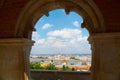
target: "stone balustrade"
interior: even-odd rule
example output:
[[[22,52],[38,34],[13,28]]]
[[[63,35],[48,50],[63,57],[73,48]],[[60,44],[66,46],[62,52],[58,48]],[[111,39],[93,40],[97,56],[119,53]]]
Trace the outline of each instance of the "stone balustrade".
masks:
[[[56,71],[42,70],[31,70],[31,78],[34,80],[90,80],[91,76],[90,77],[91,72],[87,72],[73,71]]]

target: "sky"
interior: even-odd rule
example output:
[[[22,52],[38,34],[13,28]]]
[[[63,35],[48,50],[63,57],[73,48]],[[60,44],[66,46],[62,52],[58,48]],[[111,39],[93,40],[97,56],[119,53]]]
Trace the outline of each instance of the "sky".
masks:
[[[58,10],[54,10],[50,12],[49,11],[49,16],[44,16],[39,19],[35,25],[35,27],[36,31],[32,33],[32,40],[36,41],[35,42],[34,46],[32,47],[31,54],[91,54],[90,46],[87,40],[89,34],[86,28],[81,28],[81,24],[83,21],[82,17],[76,13],[75,12],[71,12],[68,14],[65,13],[64,9],[56,9]]]

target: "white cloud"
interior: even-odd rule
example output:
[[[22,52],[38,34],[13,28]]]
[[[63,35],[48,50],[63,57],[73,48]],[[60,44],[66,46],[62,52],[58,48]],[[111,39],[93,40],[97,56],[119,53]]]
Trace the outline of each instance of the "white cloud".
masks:
[[[64,42],[59,41],[56,41],[53,45],[53,47],[58,48],[63,48],[67,46],[63,43]]]
[[[34,47],[33,48],[33,52],[37,53],[38,52],[43,54],[44,53],[48,54],[49,52],[49,54],[52,53],[50,54],[55,53],[60,53],[58,52],[65,53],[83,53],[90,52],[90,45],[89,45],[87,40],[87,36],[85,36],[83,37],[81,33],[81,30],[77,29],[73,29],[65,28],[64,29],[51,31],[47,33],[47,37],[43,39],[41,38],[40,37],[40,36],[37,32],[33,33],[33,37],[36,42]]]
[[[40,36],[41,35],[36,32],[33,32],[32,36],[32,40],[36,41],[35,42],[35,46],[37,44],[43,44],[45,41],[45,39],[41,39]]]
[[[39,39],[38,42],[38,44],[44,44],[45,40],[46,39]]]
[[[32,40],[36,40],[34,41],[39,40],[40,36],[37,32],[33,32],[32,35]]]
[[[44,28],[44,30],[49,28],[53,26],[52,24],[47,23],[43,25],[42,28],[43,30]]]
[[[65,38],[69,38],[67,39],[72,38],[73,38],[81,34],[81,31],[77,29],[73,29],[65,28],[61,30],[59,30],[51,31],[46,34],[49,36],[56,37]]]
[[[78,21],[74,21],[73,24],[75,27],[79,27],[80,25]]]

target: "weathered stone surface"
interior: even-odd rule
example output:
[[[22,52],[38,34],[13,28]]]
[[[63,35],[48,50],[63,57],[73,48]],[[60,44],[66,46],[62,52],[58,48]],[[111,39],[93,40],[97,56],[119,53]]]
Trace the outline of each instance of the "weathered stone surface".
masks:
[[[32,41],[25,39],[0,39],[0,80],[27,80],[28,77],[27,76],[29,76],[28,63],[29,65],[29,55],[31,47],[33,43]],[[24,74],[28,74],[27,75],[26,77]]]
[[[90,40],[90,41],[93,46],[92,45],[93,49],[92,47],[93,55],[93,64],[92,62],[93,70],[93,80],[94,80],[95,77],[98,80],[119,80],[120,78],[120,33],[101,33],[103,34],[99,34],[91,35]]]

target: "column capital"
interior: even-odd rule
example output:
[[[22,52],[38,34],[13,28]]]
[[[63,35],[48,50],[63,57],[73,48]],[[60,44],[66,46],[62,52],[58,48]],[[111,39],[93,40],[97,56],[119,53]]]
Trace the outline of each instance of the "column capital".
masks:
[[[28,39],[22,38],[9,38],[5,39],[0,39],[0,45],[33,45],[34,43],[34,41]]]
[[[93,69],[92,74],[92,79],[90,80],[115,80],[119,79],[120,67],[120,32],[118,33],[99,33],[91,34],[89,38],[89,42],[90,42],[92,49],[91,47],[92,51],[92,71]]]
[[[118,33],[99,33],[91,34],[88,40],[89,40],[90,43],[95,42],[102,42],[102,43],[106,42],[111,43],[109,42],[114,42],[115,41],[120,43],[120,32],[116,32]]]
[[[30,78],[29,65],[29,57],[32,45],[34,44],[34,41],[28,39],[22,38],[7,38],[5,39],[0,39],[0,65],[1,63],[0,70],[0,78],[4,79],[5,80],[19,80],[17,79],[22,80],[28,80],[29,76]]]

